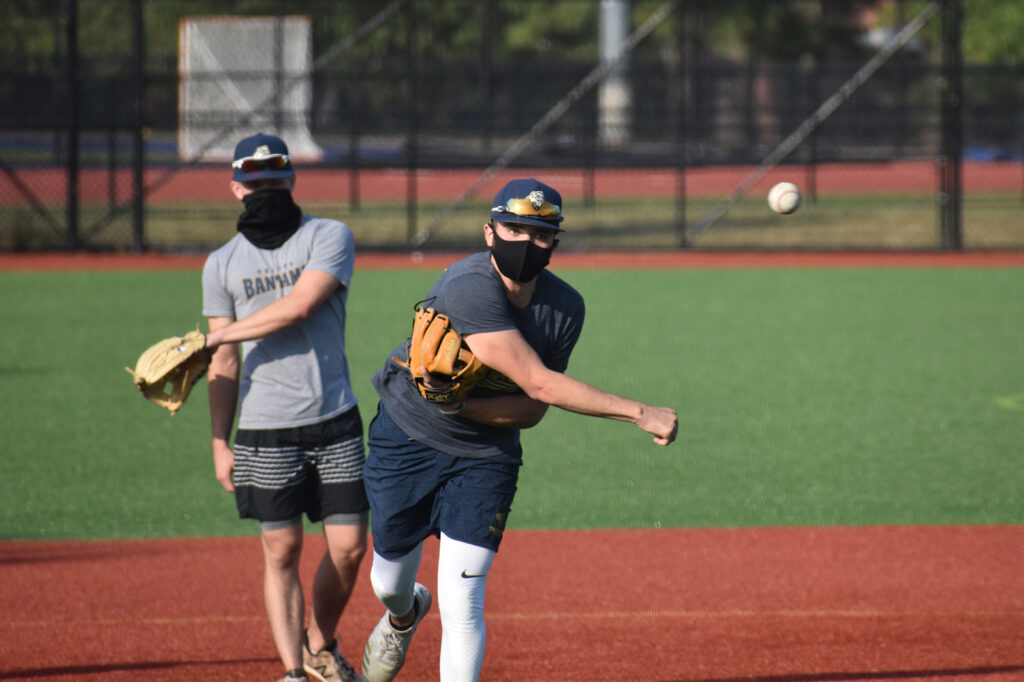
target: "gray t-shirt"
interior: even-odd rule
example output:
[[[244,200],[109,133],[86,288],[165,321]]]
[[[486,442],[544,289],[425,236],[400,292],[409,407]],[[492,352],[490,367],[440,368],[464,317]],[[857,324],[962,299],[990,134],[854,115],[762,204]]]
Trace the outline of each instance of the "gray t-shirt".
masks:
[[[564,373],[583,326],[585,311],[583,298],[574,288],[546,269],[540,274],[533,298],[525,308],[520,309],[510,304],[500,277],[491,263],[489,253],[482,251],[451,265],[432,287],[423,305],[448,315],[454,328],[462,335],[517,329],[549,369]],[[391,358],[408,361],[408,344],[407,340],[392,352],[383,366],[371,377],[384,408],[397,425],[409,436],[438,450],[455,456],[481,458],[503,453],[520,456],[519,429],[484,425],[461,417],[441,415],[436,404],[426,401],[415,387],[407,369]],[[504,376],[493,371],[474,390],[472,396],[485,396],[522,391]]]
[[[305,215],[297,231],[279,248],[272,250],[257,248],[240,233],[209,256],[203,270],[203,314],[208,317],[245,318],[287,294],[304,270],[321,270],[333,276],[343,285],[306,320],[263,338],[242,343],[243,365],[239,397],[239,428],[254,429],[290,428],[323,422],[350,409],[358,403],[351,387],[345,348],[346,303],[355,253],[353,236],[347,225],[337,221]]]

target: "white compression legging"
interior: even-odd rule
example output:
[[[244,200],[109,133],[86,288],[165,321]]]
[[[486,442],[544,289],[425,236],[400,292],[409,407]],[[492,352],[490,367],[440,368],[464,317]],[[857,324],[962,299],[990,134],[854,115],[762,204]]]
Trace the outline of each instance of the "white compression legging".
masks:
[[[442,533],[439,551],[437,589],[437,600],[442,622],[442,641],[440,659],[440,678],[442,682],[474,682],[479,679],[484,656],[486,635],[483,611],[487,574],[495,555],[494,551],[452,539]],[[392,614],[400,616],[412,610],[415,579],[422,552],[422,544],[398,560],[388,560],[375,553],[371,573],[371,583],[376,595]]]

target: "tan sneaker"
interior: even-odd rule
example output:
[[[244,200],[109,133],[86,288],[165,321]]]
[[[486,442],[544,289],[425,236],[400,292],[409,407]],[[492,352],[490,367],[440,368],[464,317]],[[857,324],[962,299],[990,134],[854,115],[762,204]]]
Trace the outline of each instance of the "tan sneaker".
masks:
[[[339,652],[336,638],[327,647],[316,653],[311,652],[307,639],[303,644],[303,666],[310,679],[322,682],[364,682],[363,678],[358,674],[348,660]]]
[[[414,605],[416,612],[415,621],[407,629],[397,630],[391,625],[389,613],[385,613],[368,639],[362,661],[362,674],[367,682],[387,682],[393,680],[403,666],[411,640],[419,624],[430,608],[432,601],[431,593],[422,584],[416,583],[414,590]]]

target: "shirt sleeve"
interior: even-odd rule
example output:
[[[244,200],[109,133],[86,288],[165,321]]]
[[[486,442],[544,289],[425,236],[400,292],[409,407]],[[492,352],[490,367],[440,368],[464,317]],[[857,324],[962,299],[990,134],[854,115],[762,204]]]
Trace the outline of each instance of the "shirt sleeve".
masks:
[[[443,285],[431,292],[434,300],[426,305],[448,315],[454,328],[462,335],[508,330],[517,327],[509,311],[509,305],[503,290],[485,275],[478,273],[467,273],[446,280]]]
[[[345,288],[349,287],[354,267],[355,246],[352,232],[346,224],[334,220],[326,222],[317,232],[315,236],[310,259],[306,266],[305,270],[319,270],[332,274]]]
[[[568,367],[570,357],[581,335],[585,314],[585,306],[582,298],[579,298],[573,312],[565,317],[563,323],[560,327],[557,339],[549,354],[544,358],[546,365],[553,370],[564,373]]]
[[[202,286],[203,316],[208,317],[215,317],[236,318],[234,301],[224,282],[222,260],[215,251],[207,259],[204,265],[202,276]]]

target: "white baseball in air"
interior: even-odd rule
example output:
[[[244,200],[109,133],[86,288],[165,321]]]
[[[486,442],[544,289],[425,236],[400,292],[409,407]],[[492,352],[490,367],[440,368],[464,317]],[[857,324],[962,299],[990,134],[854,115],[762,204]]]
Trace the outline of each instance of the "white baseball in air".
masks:
[[[797,210],[801,203],[802,197],[800,190],[795,184],[788,182],[780,182],[771,188],[768,194],[767,201],[771,209],[777,213],[786,215],[792,213]]]

